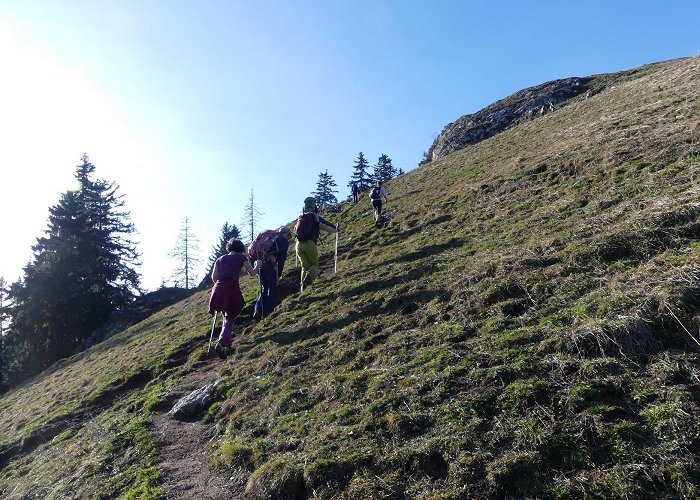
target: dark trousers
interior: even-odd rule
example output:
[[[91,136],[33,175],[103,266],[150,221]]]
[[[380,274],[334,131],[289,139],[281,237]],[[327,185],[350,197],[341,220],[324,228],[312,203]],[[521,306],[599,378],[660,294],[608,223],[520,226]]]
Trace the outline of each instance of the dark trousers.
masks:
[[[275,267],[271,262],[267,261],[262,266],[259,273],[261,288],[261,293],[254,307],[254,315],[259,315],[263,317],[267,316],[272,313],[277,304],[277,271]]]
[[[353,203],[358,203],[359,199],[359,193],[357,192],[353,192],[352,197],[353,195]]]
[[[375,220],[379,220],[382,214],[382,200],[380,199],[375,199],[377,200],[372,200],[372,205],[374,210],[375,216]]]

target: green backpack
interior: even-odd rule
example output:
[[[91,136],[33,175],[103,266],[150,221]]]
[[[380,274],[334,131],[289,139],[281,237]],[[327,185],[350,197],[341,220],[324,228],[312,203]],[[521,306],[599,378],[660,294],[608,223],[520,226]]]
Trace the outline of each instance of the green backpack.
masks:
[[[307,197],[304,201],[304,212],[307,213],[315,213],[317,209],[316,202],[316,198],[314,197]]]

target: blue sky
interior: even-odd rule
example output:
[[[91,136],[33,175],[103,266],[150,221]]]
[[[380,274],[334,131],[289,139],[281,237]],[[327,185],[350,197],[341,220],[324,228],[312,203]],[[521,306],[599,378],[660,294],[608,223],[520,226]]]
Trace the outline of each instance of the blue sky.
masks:
[[[167,255],[175,243],[184,218],[189,217],[206,259],[224,221],[239,225],[252,186],[263,214],[260,229],[276,227],[295,218],[322,170],[333,174],[342,196],[359,151],[372,163],[384,152],[403,170],[414,169],[438,132],[448,123],[523,88],[554,79],[623,70],[652,62],[700,54],[700,2],[692,1],[388,1],[136,1],[0,0],[0,190],[1,276],[14,281],[31,257],[31,246],[46,227],[48,209],[72,183],[72,175],[82,153],[89,154],[99,177],[118,182],[139,233],[144,287],[155,289],[176,265]]]

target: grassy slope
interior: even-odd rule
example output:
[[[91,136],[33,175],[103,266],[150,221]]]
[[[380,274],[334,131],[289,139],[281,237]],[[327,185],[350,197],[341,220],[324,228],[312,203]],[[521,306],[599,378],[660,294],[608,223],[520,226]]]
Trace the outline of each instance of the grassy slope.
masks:
[[[211,459],[226,472],[248,479],[248,497],[307,495],[316,498],[445,498],[517,496],[563,497],[594,496],[691,498],[700,494],[700,368],[697,344],[700,304],[700,202],[698,181],[700,58],[651,65],[622,75],[600,76],[605,91],[401,176],[389,185],[394,222],[381,232],[371,228],[366,205],[347,207],[337,218],[344,227],[339,274],[326,274],[304,294],[289,296],[274,316],[250,331],[224,369],[224,400],[209,413],[216,438]],[[47,421],[73,418],[86,423],[20,456],[0,473],[0,489],[18,495],[157,495],[157,474],[145,421],[167,385],[202,357],[190,342],[207,334],[206,293],[200,293],[110,341],[34,380],[0,399],[2,445],[20,442]],[[176,337],[170,353],[148,352],[165,331]],[[133,388],[111,406],[99,405],[119,387]],[[179,347],[194,350],[184,367],[167,368],[184,360]],[[93,407],[94,419],[79,420],[81,409]]]

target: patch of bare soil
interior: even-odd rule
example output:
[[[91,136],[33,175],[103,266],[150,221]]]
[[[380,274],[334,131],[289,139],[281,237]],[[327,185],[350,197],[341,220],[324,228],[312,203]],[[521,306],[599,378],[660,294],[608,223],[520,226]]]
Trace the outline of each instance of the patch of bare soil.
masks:
[[[161,487],[167,499],[199,499],[218,500],[243,498],[242,494],[245,484],[242,478],[229,475],[213,469],[209,462],[209,451],[211,447],[211,426],[200,420],[180,421],[166,414],[178,400],[195,390],[212,383],[218,378],[219,360],[212,351],[212,357],[191,372],[184,376],[179,385],[170,390],[167,400],[168,404],[152,415],[151,422],[151,431],[155,445],[158,451],[156,467],[161,471]]]

